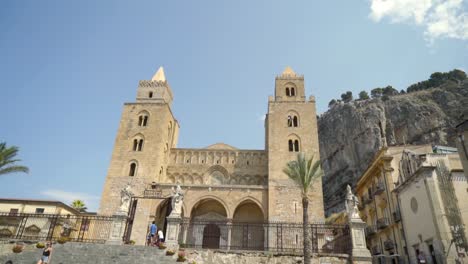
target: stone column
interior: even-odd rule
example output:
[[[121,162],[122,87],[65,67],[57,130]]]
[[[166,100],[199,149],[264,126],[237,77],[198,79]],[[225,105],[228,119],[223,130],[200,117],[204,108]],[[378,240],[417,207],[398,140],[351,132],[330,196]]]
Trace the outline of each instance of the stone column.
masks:
[[[121,211],[113,215],[113,220],[112,225],[110,230],[110,234],[108,239],[106,242],[106,244],[120,245],[123,244],[123,238],[125,230],[126,223],[127,217],[126,213]]]
[[[349,223],[350,231],[352,246],[352,250],[351,255],[353,263],[367,263],[372,264],[372,257],[369,251],[366,246],[365,233],[366,223],[359,219],[350,219]]]
[[[228,230],[227,237],[227,250],[230,250],[231,244],[231,240],[232,234],[231,236],[232,226],[232,219],[228,219],[226,224],[227,226],[227,232]]]
[[[179,245],[178,240],[180,231],[181,223],[181,219],[180,215],[170,215],[166,218],[167,220],[166,238],[165,242],[168,248],[173,249],[177,249]]]

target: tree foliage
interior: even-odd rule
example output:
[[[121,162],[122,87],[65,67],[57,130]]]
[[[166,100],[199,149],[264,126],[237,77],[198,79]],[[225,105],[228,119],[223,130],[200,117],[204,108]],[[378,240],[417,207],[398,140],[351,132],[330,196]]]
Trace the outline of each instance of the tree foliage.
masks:
[[[419,82],[411,85],[407,88],[407,93],[424,90],[431,88],[437,87],[443,84],[448,81],[453,81],[458,83],[459,82],[467,79],[467,76],[465,72],[457,69],[447,72],[435,72],[431,74],[429,79],[424,81]]]
[[[369,99],[369,96],[367,92],[363,90],[363,92],[362,90],[359,94],[359,99],[361,100],[365,100]]]
[[[5,142],[1,143],[0,144],[0,175],[8,174],[10,173],[21,172],[28,173],[29,171],[28,167],[24,166],[16,165],[17,162],[22,161],[19,159],[15,159],[15,157],[18,153],[18,147],[14,146],[7,147]]]
[[[81,212],[86,212],[87,208],[85,204],[82,200],[77,199],[73,201],[72,200],[71,207],[72,207],[78,211]]]
[[[314,155],[310,158],[306,158],[305,153],[299,153],[296,159],[287,163],[286,167],[284,168],[283,172],[297,184],[301,191],[302,196],[303,212],[303,228],[304,246],[304,264],[311,264],[311,244],[309,226],[308,211],[309,197],[309,193],[313,187],[314,182],[321,178],[323,174],[320,164],[320,160],[314,161]]]
[[[383,94],[383,89],[381,88],[375,88],[371,90],[371,94],[372,98],[380,98]]]
[[[333,99],[328,103],[328,107],[330,107],[337,103],[335,99]]]
[[[349,102],[353,100],[353,96],[351,91],[347,91],[346,93],[341,94],[341,98],[345,103]]]

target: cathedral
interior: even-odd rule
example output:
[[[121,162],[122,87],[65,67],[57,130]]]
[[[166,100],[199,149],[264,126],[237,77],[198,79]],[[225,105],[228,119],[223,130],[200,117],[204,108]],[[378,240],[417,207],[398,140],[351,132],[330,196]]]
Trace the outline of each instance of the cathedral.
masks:
[[[245,222],[249,223],[282,222],[297,223],[302,221],[302,206],[300,189],[284,174],[283,169],[288,161],[294,160],[300,151],[319,160],[319,149],[315,100],[315,96],[305,97],[304,76],[296,74],[289,66],[275,78],[274,95],[268,98],[268,108],[265,120],[265,148],[256,150],[242,149],[223,143],[218,143],[199,149],[178,147],[179,124],[171,109],[174,96],[161,66],[151,80],[140,80],[135,101],[124,104],[123,110],[103,191],[99,211],[100,215],[113,215],[120,211],[126,211],[128,219],[125,235],[139,244],[144,243],[148,226],[154,220],[159,227],[166,227],[166,217],[171,213],[172,207],[170,198],[176,186],[180,186],[184,196],[181,211],[182,218],[187,221]],[[309,213],[310,222],[323,221],[324,217],[322,186],[322,180],[315,182],[310,196]],[[122,209],[122,191],[131,194],[131,200]]]

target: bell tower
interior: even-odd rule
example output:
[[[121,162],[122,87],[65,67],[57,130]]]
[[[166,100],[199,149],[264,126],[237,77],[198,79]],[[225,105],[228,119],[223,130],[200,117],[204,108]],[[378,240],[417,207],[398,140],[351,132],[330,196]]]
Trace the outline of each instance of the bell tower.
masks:
[[[268,153],[268,212],[270,221],[279,221],[302,222],[302,206],[301,191],[293,181],[282,171],[289,161],[294,160],[299,152],[303,152],[309,157],[313,154],[315,161],[319,159],[319,148],[316,113],[315,98],[311,96],[306,100],[304,84],[304,77],[296,73],[288,66],[275,80],[275,96],[269,98],[267,115],[265,120],[266,138],[266,149]],[[322,185],[321,180],[314,183],[310,196],[309,215],[311,221],[320,221],[324,219]]]
[[[123,109],[109,167],[104,186],[99,210],[99,214],[108,215],[114,214],[120,210],[121,198],[121,192],[125,187],[129,186],[132,193],[136,196],[141,195],[145,189],[153,182],[160,183],[166,181],[166,173],[171,148],[175,148],[178,140],[179,125],[172,113],[171,104],[174,96],[164,74],[164,70],[161,66],[151,80],[139,80],[135,102],[125,103]],[[147,223],[150,221],[151,210],[156,206],[149,204],[155,202],[150,200],[139,200],[135,206],[138,213],[133,224],[135,232],[132,233],[132,240],[145,241]]]

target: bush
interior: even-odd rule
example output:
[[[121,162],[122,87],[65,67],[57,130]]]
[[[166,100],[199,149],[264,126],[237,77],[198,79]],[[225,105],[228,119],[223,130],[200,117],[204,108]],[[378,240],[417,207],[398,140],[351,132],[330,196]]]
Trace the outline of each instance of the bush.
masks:
[[[135,245],[136,242],[134,240],[130,240],[126,243],[130,245]]]
[[[175,251],[173,250],[167,250],[166,253],[167,256],[171,256],[175,254]]]
[[[45,248],[45,244],[41,242],[39,242],[36,244],[36,248],[43,249],[41,248]]]
[[[185,255],[185,251],[179,251],[178,255],[177,262],[184,262],[186,259]]]
[[[168,248],[163,244],[165,243],[160,242],[158,247],[160,248],[158,249],[163,249],[161,250]]]
[[[16,253],[21,253],[23,250],[24,246],[22,245],[16,244],[12,249],[13,252]]]
[[[60,244],[64,244],[69,241],[69,238],[67,237],[61,237],[56,241]]]

